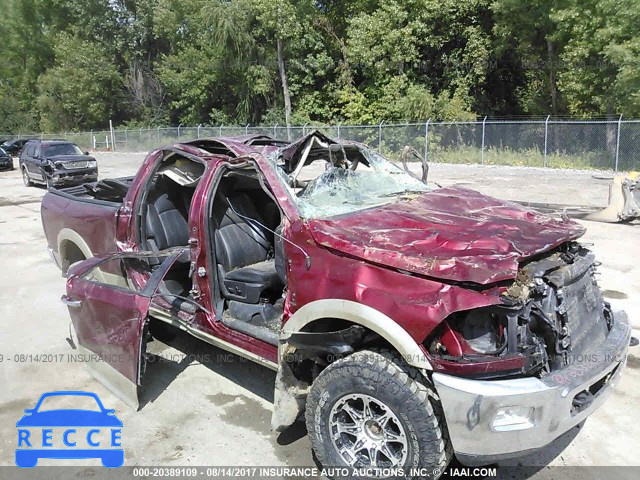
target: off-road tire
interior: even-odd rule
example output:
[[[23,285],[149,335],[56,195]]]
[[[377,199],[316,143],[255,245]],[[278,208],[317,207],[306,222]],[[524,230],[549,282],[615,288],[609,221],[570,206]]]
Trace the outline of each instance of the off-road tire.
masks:
[[[385,350],[363,350],[336,361],[323,370],[313,382],[306,402],[306,424],[311,445],[318,461],[325,468],[348,466],[331,441],[329,419],[333,405],[346,395],[355,393],[368,395],[380,401],[390,408],[402,424],[409,440],[408,456],[402,468],[406,478],[420,478],[410,473],[412,468],[426,469],[431,478],[438,478],[452,458],[452,450],[442,409],[431,388],[418,370],[407,365],[396,352]],[[335,478],[359,478],[337,476]]]

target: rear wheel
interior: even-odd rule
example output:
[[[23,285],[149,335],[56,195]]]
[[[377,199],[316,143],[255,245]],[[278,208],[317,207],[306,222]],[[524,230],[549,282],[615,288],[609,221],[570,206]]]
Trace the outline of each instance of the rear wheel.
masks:
[[[26,167],[23,166],[22,169],[22,174],[23,182],[26,187],[29,187],[33,185],[33,184],[28,174]]]
[[[431,399],[431,393],[428,386],[420,380],[420,373],[405,364],[388,351],[363,351],[355,353],[328,366],[314,381],[307,399],[306,418],[308,433],[313,449],[320,463],[327,468],[334,467],[356,469],[367,469],[367,476],[371,478],[383,478],[396,475],[411,478],[419,475],[411,472],[411,468],[425,468],[437,478],[451,460],[452,453],[440,405]],[[356,474],[341,478],[359,478]]]

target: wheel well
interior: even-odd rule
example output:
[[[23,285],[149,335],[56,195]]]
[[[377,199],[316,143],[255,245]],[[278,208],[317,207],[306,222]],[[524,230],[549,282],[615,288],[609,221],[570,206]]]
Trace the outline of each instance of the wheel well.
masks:
[[[286,343],[280,346],[280,363],[275,386],[272,428],[278,432],[292,424],[304,410],[308,391],[315,378],[328,366],[339,359],[358,351],[374,348],[386,349],[400,354],[397,348],[375,331],[356,322],[337,318],[321,318],[307,323],[298,331],[292,332],[288,337]]]
[[[72,264],[82,260],[87,259],[85,255],[79,247],[73,242],[68,240],[61,242],[59,249],[61,268],[64,274]]]
[[[318,334],[311,337],[311,345],[302,345],[297,342],[298,338],[295,333],[290,337],[288,345],[295,348],[296,353],[283,360],[293,364],[292,369],[297,379],[310,384],[320,372],[330,364],[342,357],[349,355],[357,351],[373,347],[388,349],[394,351],[398,351],[391,343],[374,331],[355,322],[336,318],[323,318],[311,322],[303,327],[299,333],[304,334]]]
[[[370,329],[355,322],[343,319],[335,318],[324,318],[313,321],[301,328],[301,332],[316,333],[326,333],[344,330],[357,325],[361,327],[364,332],[364,339],[366,346],[372,346],[387,347],[392,350],[396,350],[391,343],[377,333]],[[358,350],[362,348],[357,348],[353,350]]]

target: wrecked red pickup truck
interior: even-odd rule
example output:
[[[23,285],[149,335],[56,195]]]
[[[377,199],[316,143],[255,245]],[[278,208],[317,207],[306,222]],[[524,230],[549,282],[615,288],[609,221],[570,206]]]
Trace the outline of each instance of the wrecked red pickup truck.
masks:
[[[42,201],[42,220],[52,254],[67,276],[66,296],[78,346],[100,357],[92,367],[97,378],[135,408],[138,388],[144,384],[146,341],[176,327],[202,340],[277,370],[272,423],[275,429],[283,429],[305,413],[308,432],[316,456],[323,465],[376,468],[444,467],[455,453],[464,464],[479,464],[541,448],[591,414],[607,398],[625,365],[631,330],[625,312],[612,312],[595,281],[595,257],[577,241],[584,229],[572,221],[552,218],[463,188],[438,188],[428,185],[363,145],[334,141],[316,131],[291,145],[261,136],[200,140],[151,151],[135,177],[48,192]]]

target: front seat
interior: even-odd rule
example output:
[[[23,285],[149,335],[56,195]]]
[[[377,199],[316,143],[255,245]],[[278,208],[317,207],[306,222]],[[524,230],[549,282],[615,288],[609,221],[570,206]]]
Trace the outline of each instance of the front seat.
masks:
[[[161,191],[149,199],[146,216],[146,235],[149,248],[153,251],[158,251],[174,247],[187,246],[189,238],[188,213],[182,207],[184,202],[179,199],[174,200],[169,193]],[[170,293],[178,295],[186,295],[189,289],[189,274],[190,262],[188,251],[176,261],[169,275],[163,280],[158,289],[159,293]],[[177,301],[172,299],[171,303]]]
[[[263,221],[247,193],[238,192],[225,196],[221,194],[216,196],[214,209],[215,249],[219,281],[224,298],[255,304],[268,293],[274,293],[282,286],[276,269],[272,246],[267,238],[266,232],[258,225],[235,214],[227,202],[227,198],[240,215],[253,219],[264,225]]]
[[[146,228],[147,240],[152,250],[163,250],[171,247],[184,246],[188,245],[189,235],[188,221],[184,214],[179,210],[176,204],[169,196],[167,192],[159,194],[156,198],[151,199],[147,208],[146,223]]]

